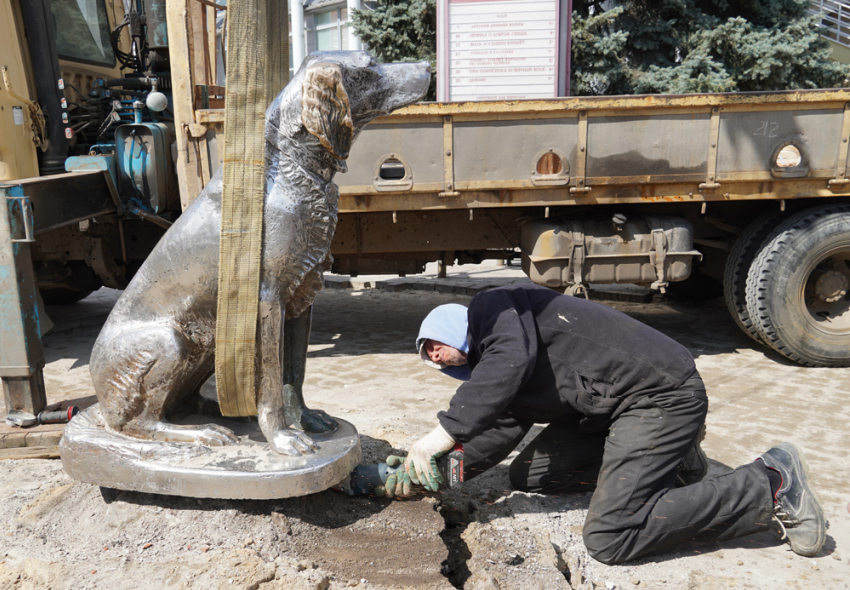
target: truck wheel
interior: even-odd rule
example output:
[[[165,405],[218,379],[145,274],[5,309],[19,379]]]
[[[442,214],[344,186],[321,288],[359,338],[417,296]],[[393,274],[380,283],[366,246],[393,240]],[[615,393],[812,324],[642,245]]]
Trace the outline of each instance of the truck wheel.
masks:
[[[763,340],[786,357],[806,366],[850,366],[850,204],[805,210],[790,217],[779,225],[765,240],[749,271],[746,286],[746,299],[748,313]]]
[[[725,268],[723,282],[724,298],[731,315],[735,322],[745,333],[758,342],[764,344],[758,333],[758,329],[753,323],[747,310],[746,299],[746,283],[748,272],[764,241],[777,225],[778,220],[785,216],[782,212],[774,210],[761,215],[746,227],[744,231],[740,234],[728,256]]]

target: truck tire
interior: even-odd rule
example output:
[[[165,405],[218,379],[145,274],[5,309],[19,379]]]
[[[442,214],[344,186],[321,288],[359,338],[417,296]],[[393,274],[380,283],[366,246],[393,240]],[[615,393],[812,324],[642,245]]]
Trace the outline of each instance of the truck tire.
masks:
[[[793,215],[776,227],[764,242],[748,273],[746,288],[747,311],[760,336],[779,353],[802,365],[839,367],[850,366],[850,204],[808,209]]]
[[[758,333],[758,329],[754,325],[747,309],[746,298],[746,284],[748,272],[764,241],[776,226],[778,221],[786,216],[783,212],[773,210],[762,214],[746,227],[744,231],[740,234],[728,256],[724,272],[723,285],[725,302],[734,321],[749,336],[761,344],[765,344]]]

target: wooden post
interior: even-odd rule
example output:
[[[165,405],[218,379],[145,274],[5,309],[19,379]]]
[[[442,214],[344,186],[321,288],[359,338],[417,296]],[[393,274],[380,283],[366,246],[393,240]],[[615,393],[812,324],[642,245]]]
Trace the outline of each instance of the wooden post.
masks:
[[[216,372],[219,403],[224,416],[243,416],[256,414],[255,395],[255,373],[256,339],[263,221],[265,140],[264,136],[265,110],[288,81],[288,23],[287,0],[235,0],[228,4],[227,75],[225,110],[224,184],[223,190],[216,341]]]
[[[194,0],[167,0],[167,20],[173,88],[173,103],[175,118],[179,126],[175,130],[178,155],[176,164],[182,210],[185,210],[198,195],[203,187],[200,171],[200,157],[207,158],[206,154],[200,154],[196,138],[206,135],[206,127],[195,123],[193,103],[194,90],[192,37],[190,35],[192,7],[200,4]]]

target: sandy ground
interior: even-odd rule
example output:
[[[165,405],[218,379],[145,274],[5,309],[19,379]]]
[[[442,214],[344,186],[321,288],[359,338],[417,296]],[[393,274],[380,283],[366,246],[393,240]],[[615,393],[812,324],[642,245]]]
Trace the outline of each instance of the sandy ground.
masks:
[[[708,388],[711,403],[705,447],[715,474],[752,460],[777,441],[793,440],[806,451],[816,488],[829,520],[827,545],[816,559],[797,557],[771,532],[710,546],[683,545],[674,551],[622,566],[607,567],[587,557],[581,542],[581,528],[589,501],[587,495],[544,496],[511,491],[506,472],[510,459],[454,492],[399,501],[348,497],[331,490],[303,498],[269,501],[200,500],[117,491],[74,482],[64,474],[59,460],[0,461],[0,519],[6,523],[0,537],[0,588],[74,589],[93,588],[244,588],[267,590],[289,588],[473,588],[480,589],[621,588],[706,589],[737,588],[850,588],[850,528],[850,459],[847,452],[849,370],[800,368],[751,341],[737,329],[720,300],[701,304],[616,302],[611,305],[669,334],[690,348]],[[376,463],[392,451],[403,451],[435,425],[435,413],[447,405],[457,383],[422,364],[412,349],[420,321],[436,304],[469,301],[469,296],[420,291],[324,290],[316,300],[305,393],[308,403],[352,422],[361,432],[365,459]],[[52,399],[85,399],[93,393],[88,374],[88,357],[99,326],[80,327],[46,335],[46,385]],[[488,269],[488,276],[516,276],[516,268]],[[472,278],[476,270],[460,267]]]

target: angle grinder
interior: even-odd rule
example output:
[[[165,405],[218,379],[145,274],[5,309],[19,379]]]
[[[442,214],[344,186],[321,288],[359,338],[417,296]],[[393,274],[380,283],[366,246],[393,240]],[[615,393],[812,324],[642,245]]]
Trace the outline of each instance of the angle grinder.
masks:
[[[15,410],[9,411],[6,419],[6,423],[12,426],[21,427],[27,427],[39,424],[45,424],[68,423],[79,411],[78,406],[70,406],[66,409],[51,411],[43,411],[36,415],[20,410]]]
[[[396,472],[400,467],[391,467],[384,463],[367,465],[363,464],[356,467],[349,475],[332,489],[354,496],[372,493],[375,488],[385,484],[389,476]],[[444,486],[450,489],[457,489],[464,483],[464,457],[462,444],[457,444],[452,450],[437,459],[437,467],[444,479]]]

